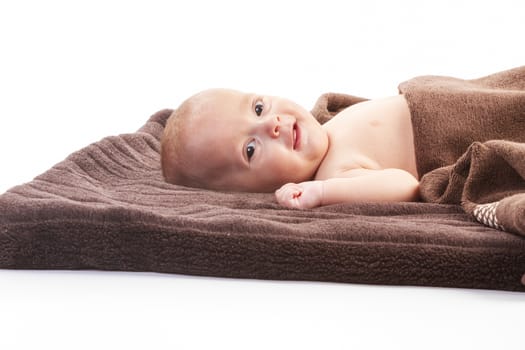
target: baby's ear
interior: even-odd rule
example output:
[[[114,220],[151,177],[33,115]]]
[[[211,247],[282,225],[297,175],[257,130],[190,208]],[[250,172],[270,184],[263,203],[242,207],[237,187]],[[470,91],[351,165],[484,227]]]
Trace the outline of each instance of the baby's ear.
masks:
[[[352,105],[360,102],[367,101],[368,99],[345,94],[337,93],[325,93],[319,97],[316,103],[311,112],[314,117],[322,124],[323,124],[329,120],[334,116],[346,108]]]

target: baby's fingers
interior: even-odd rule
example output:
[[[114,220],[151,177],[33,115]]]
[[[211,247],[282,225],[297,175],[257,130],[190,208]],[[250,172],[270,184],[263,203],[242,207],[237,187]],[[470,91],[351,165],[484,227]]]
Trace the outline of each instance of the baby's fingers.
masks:
[[[287,184],[282,187],[275,192],[276,198],[279,204],[291,208],[300,208],[300,203],[299,199],[302,194],[303,190],[299,185],[292,183],[291,184]]]

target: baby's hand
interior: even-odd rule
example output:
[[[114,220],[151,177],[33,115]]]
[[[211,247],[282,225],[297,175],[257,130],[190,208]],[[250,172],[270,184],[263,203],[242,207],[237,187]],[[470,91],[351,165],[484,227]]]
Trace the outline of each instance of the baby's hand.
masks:
[[[280,189],[278,189],[275,193],[278,203],[289,208],[306,209],[320,206],[322,203],[323,188],[322,181],[308,181],[297,184],[293,183],[284,184]]]

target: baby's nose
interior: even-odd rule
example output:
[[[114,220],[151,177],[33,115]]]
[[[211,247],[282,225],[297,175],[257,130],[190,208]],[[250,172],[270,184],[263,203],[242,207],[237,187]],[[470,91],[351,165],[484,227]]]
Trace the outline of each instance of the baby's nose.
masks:
[[[278,116],[272,116],[274,117],[269,117],[266,126],[267,131],[271,137],[275,137],[274,138],[279,136],[281,120],[282,119]]]

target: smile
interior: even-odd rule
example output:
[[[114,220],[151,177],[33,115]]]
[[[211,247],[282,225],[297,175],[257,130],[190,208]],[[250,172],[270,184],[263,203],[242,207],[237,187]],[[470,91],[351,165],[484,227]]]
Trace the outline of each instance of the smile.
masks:
[[[293,140],[292,138],[293,144],[292,142],[293,148],[293,150],[297,150],[300,144],[300,130],[297,125],[297,123],[293,124],[292,133]]]

